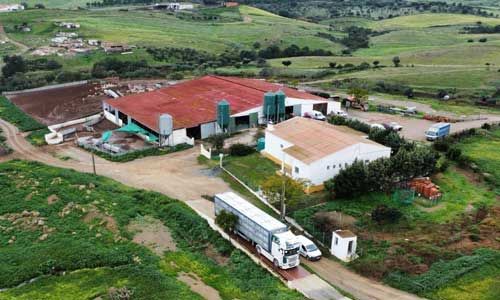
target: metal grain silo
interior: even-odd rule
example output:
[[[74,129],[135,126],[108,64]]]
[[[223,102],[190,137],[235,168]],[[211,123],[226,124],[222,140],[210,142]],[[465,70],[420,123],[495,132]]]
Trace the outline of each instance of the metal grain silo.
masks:
[[[171,115],[167,114],[161,114],[159,118],[159,131],[160,135],[166,136],[170,136],[172,134],[173,130],[173,119]]]
[[[284,92],[280,90],[276,94],[276,101],[278,117],[279,120],[284,120],[285,114],[285,102],[286,96]]]
[[[230,105],[228,101],[226,100],[221,100],[217,105],[217,124],[219,125],[221,129],[224,129],[228,127],[230,120]]]
[[[274,119],[276,115],[276,96],[273,92],[268,92],[264,94],[263,112],[264,116],[268,119]]]

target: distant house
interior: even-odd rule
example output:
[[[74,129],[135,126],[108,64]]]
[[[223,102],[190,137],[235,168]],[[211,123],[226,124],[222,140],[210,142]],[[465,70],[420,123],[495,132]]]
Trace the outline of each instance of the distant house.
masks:
[[[158,3],[153,5],[153,9],[162,10],[169,10],[174,11],[185,10],[189,10],[194,9],[194,5],[189,3],[183,3],[173,2],[171,3]]]
[[[224,2],[223,5],[225,7],[235,7],[239,6],[239,3],[237,2],[232,1],[234,2]]]
[[[121,44],[105,43],[103,46],[104,51],[107,53],[121,53],[130,51],[132,49],[127,45]]]
[[[321,121],[300,117],[296,117],[272,126],[268,126],[265,133],[265,150],[261,153],[282,166],[282,172],[297,180],[306,180],[308,187],[306,192],[312,192],[322,190],[324,181],[333,178],[342,169],[347,167],[356,160],[372,161],[382,157],[390,157],[391,149],[370,140],[361,133],[343,126],[337,126]]]
[[[0,4],[0,13],[3,12],[11,12],[20,11],[24,10],[24,6],[19,4]]]
[[[80,28],[80,24],[76,23],[66,22],[59,22],[61,23],[56,23],[56,25],[60,26],[58,27],[62,27],[68,29],[78,29]]]

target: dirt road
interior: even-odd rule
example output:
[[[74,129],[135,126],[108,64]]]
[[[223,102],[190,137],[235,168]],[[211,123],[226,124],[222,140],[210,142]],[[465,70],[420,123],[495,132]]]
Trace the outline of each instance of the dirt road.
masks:
[[[0,38],[11,43],[20,49],[19,53],[17,53],[18,55],[28,51],[29,49],[29,47],[23,44],[9,38],[5,32],[3,25],[0,24]]]
[[[129,186],[156,191],[185,202],[201,215],[213,220],[213,202],[203,199],[202,195],[212,195],[230,190],[229,186],[218,177],[207,176],[202,167],[197,163],[198,147],[192,149],[163,156],[145,158],[126,163],[114,163],[96,157],[96,169],[98,174],[109,177]],[[325,291],[335,290],[322,279],[324,279],[334,286],[340,287],[360,300],[383,299],[419,299],[419,298],[367,279],[348,270],[333,260],[324,259],[319,262],[313,263],[307,263],[321,278],[313,274],[308,279],[290,283],[290,285],[310,293],[312,298],[321,300],[340,299],[344,298],[327,296],[335,293]],[[23,136],[16,127],[0,119],[0,127],[3,131],[9,145],[15,152],[8,157],[38,161],[53,166],[72,169],[82,172],[92,173],[91,154],[75,147],[65,145],[58,147],[53,151],[32,146]],[[70,157],[70,160],[62,160],[58,157]]]
[[[437,123],[435,122],[421,119],[399,116],[401,115],[395,115],[376,112],[364,112],[352,109],[348,111],[349,116],[369,124],[379,123],[378,124],[393,122],[396,122],[402,126],[403,126],[403,130],[401,131],[401,135],[412,140],[425,141],[425,132],[431,125]],[[461,131],[465,129],[481,127],[486,122],[500,122],[500,115],[481,115],[481,120],[466,121],[453,123],[451,125],[451,132],[453,133]]]

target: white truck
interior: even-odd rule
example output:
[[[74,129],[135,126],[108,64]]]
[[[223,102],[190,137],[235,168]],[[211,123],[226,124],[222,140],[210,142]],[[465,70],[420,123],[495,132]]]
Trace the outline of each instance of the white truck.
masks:
[[[256,247],[256,251],[272,262],[274,266],[283,269],[289,269],[298,266],[300,262],[299,257],[299,251],[300,243],[295,235],[290,231],[286,225],[272,217],[236,194],[232,192],[223,193],[215,195],[215,214],[217,215],[224,210],[238,216],[238,221],[235,229],[236,233],[252,243]]]

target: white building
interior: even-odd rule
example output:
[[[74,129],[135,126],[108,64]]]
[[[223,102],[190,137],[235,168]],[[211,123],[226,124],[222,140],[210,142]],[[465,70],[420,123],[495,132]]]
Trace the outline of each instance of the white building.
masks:
[[[11,12],[20,11],[24,10],[24,6],[19,4],[0,4],[0,13],[3,12]]]
[[[368,162],[383,157],[390,157],[391,149],[370,140],[361,133],[344,126],[337,126],[321,121],[300,117],[296,117],[275,125],[269,126],[266,130],[264,155],[282,166],[282,171],[296,180],[305,180],[308,185],[308,193],[321,190],[325,181],[334,177],[342,169],[353,163],[356,159]]]
[[[331,247],[330,251],[332,255],[345,262],[349,262],[357,258],[359,256],[356,254],[357,240],[357,236],[349,230],[337,230],[332,233],[332,240]]]

